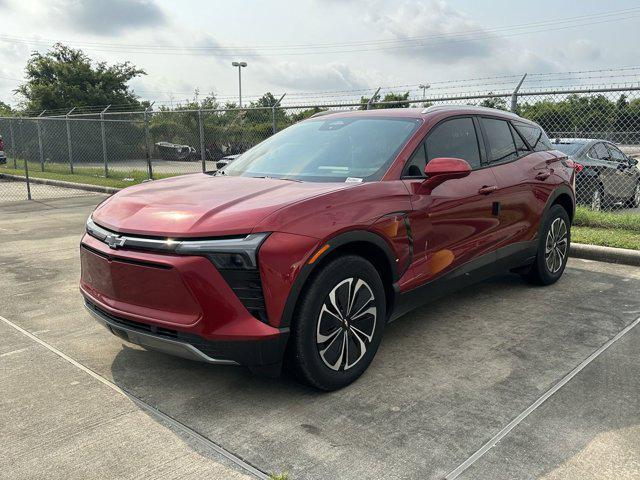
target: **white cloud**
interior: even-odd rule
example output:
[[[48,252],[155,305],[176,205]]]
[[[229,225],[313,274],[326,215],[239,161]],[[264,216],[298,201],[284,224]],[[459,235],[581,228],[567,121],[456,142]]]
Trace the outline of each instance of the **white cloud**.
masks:
[[[455,63],[470,57],[487,56],[495,47],[495,39],[474,22],[450,7],[444,1],[432,0],[425,2],[414,0],[406,0],[401,3],[394,2],[392,9],[373,9],[373,13],[366,14],[365,21],[377,30],[384,32],[392,38],[403,41],[412,47],[388,50],[393,53],[423,60],[435,61],[443,64]],[[475,31],[474,36],[460,37],[459,35],[471,31]],[[425,39],[419,41],[415,40],[416,37]]]
[[[158,26],[166,23],[165,13],[151,0],[58,0],[51,4],[57,17],[71,28],[75,30],[88,32],[95,35],[114,35],[128,30]]]
[[[585,61],[592,61],[599,60],[602,56],[602,49],[600,45],[595,43],[589,39],[583,38],[578,38],[568,42],[567,51],[568,55],[575,59]]]
[[[365,17],[364,21],[373,28],[386,34],[387,38],[401,41],[407,48],[389,49],[384,50],[388,55],[404,57],[423,64],[435,64],[452,68],[463,66],[464,70],[486,73],[506,73],[547,70],[554,68],[554,64],[541,57],[532,50],[521,47],[496,33],[489,30],[450,6],[444,0],[403,0],[392,5],[378,1]]]
[[[260,69],[270,83],[283,88],[301,91],[316,91],[324,89],[333,90],[370,88],[369,77],[362,72],[355,72],[346,63],[338,62],[333,62],[325,64],[307,64],[289,61],[264,66]]]

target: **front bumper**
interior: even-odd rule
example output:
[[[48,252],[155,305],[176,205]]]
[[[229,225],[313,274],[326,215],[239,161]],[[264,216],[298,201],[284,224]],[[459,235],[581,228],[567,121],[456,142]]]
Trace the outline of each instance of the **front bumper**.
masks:
[[[158,327],[113,316],[85,297],[85,307],[97,321],[113,334],[130,343],[141,346],[146,349],[157,351],[187,359],[211,364],[226,365],[262,366],[279,364],[282,360],[288,337],[288,332],[283,332],[278,336],[263,340],[245,341],[211,341],[198,336],[171,329]]]
[[[91,236],[85,235],[81,243],[81,273],[80,290],[92,315],[112,332],[127,341],[148,348],[191,359],[210,363],[255,366],[275,365],[281,362],[289,334],[288,329],[275,327],[252,315],[209,260],[204,257],[175,255],[122,249],[114,250]]]

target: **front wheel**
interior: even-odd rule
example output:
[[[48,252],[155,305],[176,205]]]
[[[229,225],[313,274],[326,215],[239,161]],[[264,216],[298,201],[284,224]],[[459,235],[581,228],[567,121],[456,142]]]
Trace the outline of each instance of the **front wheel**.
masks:
[[[298,378],[305,383],[322,390],[336,390],[353,382],[366,370],[375,355],[383,334],[386,317],[384,288],[378,272],[372,264],[359,256],[345,255],[333,259],[311,278],[309,286],[303,293],[291,331],[289,360]]]
[[[592,193],[590,205],[592,210],[597,211],[602,210],[604,202],[604,192],[601,186],[596,186]]]
[[[531,269],[525,276],[530,282],[542,285],[549,285],[555,283],[562,275],[566,266],[570,247],[570,220],[567,212],[561,205],[553,205],[545,218],[541,229],[536,258]]]

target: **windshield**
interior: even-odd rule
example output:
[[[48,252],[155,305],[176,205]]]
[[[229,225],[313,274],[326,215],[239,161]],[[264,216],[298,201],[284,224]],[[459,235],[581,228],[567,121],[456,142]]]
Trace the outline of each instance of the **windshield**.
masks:
[[[562,143],[558,142],[558,143],[554,142],[552,145],[553,148],[558,150],[568,155],[573,155],[579,151],[584,145],[584,143]]]
[[[370,117],[364,118],[352,118],[322,119],[307,121],[289,127],[252,148],[221,170],[220,174],[234,176],[268,177],[320,182],[355,182],[379,180],[383,175],[397,154],[421,123],[420,119]]]

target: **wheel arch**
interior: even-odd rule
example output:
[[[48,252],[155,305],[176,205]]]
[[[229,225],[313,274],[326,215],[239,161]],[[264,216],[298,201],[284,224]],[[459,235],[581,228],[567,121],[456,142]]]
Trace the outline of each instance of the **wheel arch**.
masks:
[[[350,254],[357,255],[370,262],[378,272],[381,278],[385,292],[387,318],[392,310],[395,302],[396,291],[394,286],[398,278],[396,259],[393,251],[384,238],[377,234],[366,230],[359,230],[343,233],[331,238],[313,254],[319,253],[327,244],[328,246],[315,261],[309,260],[301,270],[293,284],[284,308],[280,323],[280,328],[285,328],[291,326],[300,296],[315,273],[330,261],[338,256]]]
[[[575,211],[575,194],[568,186],[562,185],[554,190],[547,201],[542,218],[545,218],[552,206],[556,205],[560,205],[566,210],[571,222],[573,222]]]

